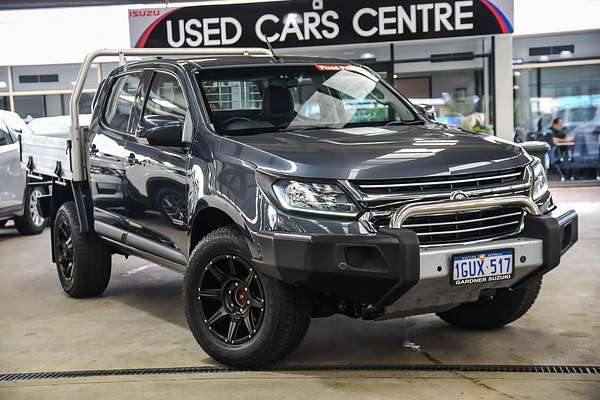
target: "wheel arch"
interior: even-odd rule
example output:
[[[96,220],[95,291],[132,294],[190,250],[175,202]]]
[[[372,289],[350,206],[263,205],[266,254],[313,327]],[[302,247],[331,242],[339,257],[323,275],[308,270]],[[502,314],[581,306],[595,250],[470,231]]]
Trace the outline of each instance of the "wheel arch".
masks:
[[[191,223],[189,242],[189,252],[190,254],[198,243],[208,234],[216,229],[226,226],[233,225],[237,227],[241,231],[244,236],[252,254],[254,255],[256,247],[249,233],[248,227],[239,214],[227,207],[212,204],[197,208]]]

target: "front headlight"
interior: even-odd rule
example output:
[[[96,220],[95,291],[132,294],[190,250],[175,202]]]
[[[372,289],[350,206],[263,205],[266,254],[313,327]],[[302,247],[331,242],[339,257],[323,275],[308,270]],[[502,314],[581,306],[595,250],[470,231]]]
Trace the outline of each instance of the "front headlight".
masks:
[[[543,165],[539,159],[535,158],[532,164],[533,180],[532,197],[534,201],[540,199],[548,190],[548,183],[546,173]]]
[[[319,214],[352,217],[358,215],[358,208],[342,189],[336,185],[332,184],[312,183],[289,180],[280,180],[273,184],[274,193],[281,204],[285,209]]]

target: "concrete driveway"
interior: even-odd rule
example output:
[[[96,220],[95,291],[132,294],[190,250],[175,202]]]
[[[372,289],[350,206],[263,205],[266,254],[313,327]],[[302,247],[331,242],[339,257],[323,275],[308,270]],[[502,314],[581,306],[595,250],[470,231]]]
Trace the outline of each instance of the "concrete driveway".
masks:
[[[187,327],[180,296],[181,276],[140,259],[114,256],[111,282],[103,297],[78,301],[67,297],[61,291],[54,265],[50,263],[49,230],[38,236],[19,237],[13,228],[0,230],[0,373],[137,368],[153,368],[218,365],[198,347]],[[575,208],[580,214],[580,241],[564,258],[560,267],[546,276],[538,301],[526,316],[506,328],[491,332],[462,330],[451,327],[432,315],[382,322],[354,320],[341,316],[314,320],[304,342],[284,363],[290,365],[387,364],[529,364],[600,365],[600,238],[600,188],[560,188],[553,191],[560,206]],[[600,375],[556,374],[364,371],[316,372],[256,372],[78,378],[9,382],[0,382],[0,399],[30,398],[157,398],[334,398],[355,399],[380,398],[451,399],[455,398],[570,399],[600,399]]]

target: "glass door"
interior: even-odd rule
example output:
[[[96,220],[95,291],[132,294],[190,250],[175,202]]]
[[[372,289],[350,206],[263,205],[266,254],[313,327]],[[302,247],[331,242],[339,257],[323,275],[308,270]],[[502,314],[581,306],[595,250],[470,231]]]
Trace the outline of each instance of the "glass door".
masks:
[[[573,61],[570,65],[556,66],[551,64],[541,65],[537,68],[515,68],[513,73],[514,85],[514,117],[516,137],[519,141],[541,140],[549,144],[549,180],[571,181],[586,180],[600,180],[600,60],[589,60],[585,62]]]

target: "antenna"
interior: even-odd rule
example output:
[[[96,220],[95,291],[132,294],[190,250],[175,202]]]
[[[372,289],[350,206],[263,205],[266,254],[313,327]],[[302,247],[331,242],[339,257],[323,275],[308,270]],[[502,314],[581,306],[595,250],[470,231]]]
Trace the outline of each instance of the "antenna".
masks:
[[[280,57],[276,55],[272,46],[268,38],[265,35],[265,40],[267,47],[271,53],[273,58],[276,62],[280,62],[282,61]]]

